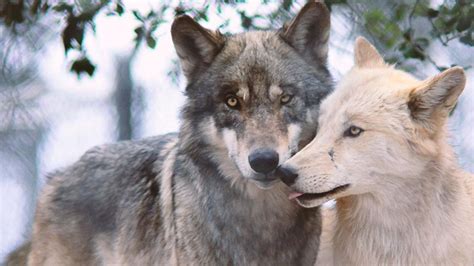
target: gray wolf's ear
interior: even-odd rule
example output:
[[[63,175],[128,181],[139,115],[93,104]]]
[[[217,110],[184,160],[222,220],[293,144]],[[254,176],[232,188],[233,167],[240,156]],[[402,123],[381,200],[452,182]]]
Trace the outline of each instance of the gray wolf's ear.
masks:
[[[304,6],[294,19],[280,30],[280,36],[300,54],[312,64],[321,64],[325,65],[327,61],[328,49],[328,44],[330,28],[330,13],[324,3],[311,1]]]
[[[461,67],[452,67],[437,75],[424,81],[422,85],[410,91],[408,105],[414,120],[427,124],[431,124],[433,122],[444,122],[444,118],[446,118],[454,107],[465,86],[466,78],[464,71]]]
[[[379,53],[375,47],[367,40],[363,37],[358,36],[356,40],[354,50],[354,56],[355,66],[361,68],[374,68],[387,66],[386,65],[383,58]]]
[[[225,42],[225,37],[217,31],[214,32],[205,28],[200,25],[190,17],[186,15],[181,15],[183,16],[176,17],[171,28],[172,39],[177,53],[180,59],[182,69],[187,79],[192,80],[193,75],[199,70],[208,66],[223,46]]]

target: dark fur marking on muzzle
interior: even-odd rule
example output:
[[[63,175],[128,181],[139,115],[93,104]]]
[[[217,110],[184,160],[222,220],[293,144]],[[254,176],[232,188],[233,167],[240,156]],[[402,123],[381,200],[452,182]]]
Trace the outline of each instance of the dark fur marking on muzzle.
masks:
[[[334,159],[334,153],[335,153],[333,148],[331,148],[328,153],[328,154],[330,157],[332,162],[334,163],[335,162]]]

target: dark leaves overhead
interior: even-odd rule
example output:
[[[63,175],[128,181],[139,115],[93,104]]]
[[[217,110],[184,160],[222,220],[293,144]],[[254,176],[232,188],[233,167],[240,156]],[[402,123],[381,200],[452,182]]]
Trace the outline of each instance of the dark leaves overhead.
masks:
[[[10,26],[16,23],[22,23],[24,20],[24,16],[23,14],[25,6],[24,5],[23,0],[15,1],[7,1],[3,0],[1,1],[0,2],[0,16],[7,26]]]
[[[133,10],[132,13],[137,20],[142,24],[135,28],[134,31],[136,35],[135,38],[135,46],[137,49],[144,40],[148,47],[152,49],[156,47],[157,41],[154,33],[159,26],[167,20],[163,20],[163,13],[169,8],[165,5],[158,13],[152,10],[145,14],[141,14],[138,10]]]
[[[53,9],[54,11],[59,12],[67,11],[68,13],[72,13],[73,9],[73,6],[69,4],[65,3],[60,3],[53,7]]]
[[[62,33],[62,38],[65,51],[66,55],[67,54],[69,49],[76,48],[74,49],[82,50],[82,46],[84,35],[84,22],[78,21],[76,17],[72,16],[69,16],[67,25],[65,28]]]
[[[249,12],[245,7],[245,0],[228,0],[208,1],[198,6],[191,1],[181,1],[177,4],[165,1],[156,1],[159,7],[148,11],[128,10],[121,0],[90,0],[86,1],[64,0],[0,0],[0,22],[14,30],[16,25],[28,22],[35,23],[35,18],[51,10],[65,22],[62,34],[62,40],[65,52],[68,57],[79,54],[81,57],[71,59],[71,70],[79,75],[83,73],[93,75],[96,67],[87,56],[84,41],[89,29],[94,31],[95,17],[101,12],[109,16],[121,16],[128,13],[133,16],[138,23],[135,29],[135,50],[143,44],[154,49],[157,45],[156,30],[173,15],[187,14],[199,21],[208,21],[211,12],[215,12],[225,20],[218,29],[229,24],[229,19],[225,19],[224,9],[233,10],[240,17],[240,25],[246,30],[264,30],[278,27],[293,17],[300,4],[293,0],[282,0],[276,5],[268,0],[260,0],[261,6],[272,6],[273,10],[265,9]],[[409,1],[387,1],[384,6],[378,1],[325,0],[329,9],[349,15],[356,25],[362,25],[358,32],[363,32],[382,49],[397,52],[387,60],[394,62],[404,62],[407,58],[430,62],[440,70],[447,66],[440,66],[430,57],[429,48],[433,41],[438,41],[446,46],[454,39],[465,45],[474,46],[474,1],[463,0],[455,1],[444,1],[434,7],[429,0]],[[424,25],[421,31],[416,26],[420,22]],[[79,53],[70,53],[71,49]]]
[[[79,76],[84,73],[86,73],[90,76],[93,76],[94,72],[95,72],[96,66],[90,62],[90,60],[86,57],[81,57],[81,58],[74,61],[71,66],[70,71],[73,72],[74,72]]]
[[[474,46],[473,36],[474,32],[474,1],[460,1],[450,2],[446,1],[435,8],[431,7],[430,2],[421,0],[411,4],[403,3],[393,4],[393,10],[371,8],[363,12],[364,16],[364,28],[367,35],[371,36],[376,43],[382,48],[393,51],[394,57],[389,59],[392,63],[397,62],[403,62],[407,59],[415,59],[423,61],[427,61],[440,70],[447,68],[443,66],[437,64],[434,59],[430,57],[429,50],[430,44],[434,41],[438,41],[446,47],[451,40],[457,40],[469,46]],[[423,26],[423,30],[416,26],[416,22]],[[347,5],[354,11],[354,6]],[[471,66],[463,66],[468,69]]]
[[[83,42],[86,30],[90,27],[94,32],[94,19],[100,10],[109,4],[110,0],[101,0],[100,2],[87,8],[81,8],[77,5],[73,5],[63,2],[58,3],[57,5],[53,7],[53,10],[57,12],[66,14],[66,25],[62,33],[62,40],[66,56],[70,50],[75,50],[83,54],[80,58],[73,60],[70,70],[79,75],[86,72],[90,76],[92,76],[95,70],[96,66],[87,58],[85,50],[83,46]],[[115,9],[118,15],[119,14],[123,13],[123,7],[120,1],[115,4]]]

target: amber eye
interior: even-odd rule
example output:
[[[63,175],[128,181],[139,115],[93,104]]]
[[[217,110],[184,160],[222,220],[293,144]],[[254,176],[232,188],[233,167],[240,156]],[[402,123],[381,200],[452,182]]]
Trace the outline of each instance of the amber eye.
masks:
[[[290,95],[286,94],[285,94],[281,96],[280,100],[281,104],[286,104],[290,102],[292,98]]]
[[[359,136],[364,130],[356,126],[351,126],[344,132],[344,136],[347,137],[351,137],[353,138]]]
[[[234,96],[229,96],[226,100],[226,104],[231,108],[237,108],[239,104],[239,103],[238,99]]]

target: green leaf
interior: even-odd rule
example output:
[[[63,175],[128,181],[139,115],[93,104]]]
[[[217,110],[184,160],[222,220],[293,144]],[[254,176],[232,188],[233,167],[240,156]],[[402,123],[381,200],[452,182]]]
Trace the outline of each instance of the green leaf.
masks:
[[[77,45],[81,46],[83,41],[84,35],[84,25],[83,23],[78,21],[71,15],[69,15],[68,19],[68,23],[62,33],[62,38],[65,51],[66,55],[68,51],[68,50],[74,47],[74,40],[77,44]]]
[[[412,29],[407,29],[409,30],[406,30],[403,34],[404,39],[408,41],[411,41],[412,37],[412,33],[413,33]]]
[[[245,29],[247,30],[250,29],[253,24],[253,22],[252,18],[246,15],[245,11],[239,11],[240,16],[241,20],[241,26]]]
[[[441,72],[448,69],[448,67],[442,66],[438,66],[437,69]]]
[[[459,40],[460,42],[470,46],[474,46],[474,43],[473,32],[471,31],[466,34],[467,35],[462,36]]]
[[[153,49],[156,47],[156,41],[154,37],[152,36],[147,36],[146,40],[148,47],[149,47]]]
[[[156,13],[152,10],[147,14],[147,19],[152,19],[150,18],[156,17]]]
[[[16,23],[22,23],[24,20],[24,16],[23,12],[24,8],[24,4],[23,1],[7,1],[4,4],[4,0],[0,6],[0,24],[1,26],[3,20],[4,20],[6,25],[9,26],[13,25]]]
[[[342,5],[347,4],[347,0],[327,0],[325,1],[324,1],[329,10],[332,11],[332,6],[335,5]]]
[[[124,12],[124,8],[122,4],[121,3],[117,3],[115,10],[115,11],[120,17]]]
[[[364,14],[366,22],[366,24],[373,24],[378,23],[386,19],[385,14],[379,9],[374,9],[368,11]]]
[[[66,11],[70,13],[73,11],[73,6],[63,2],[60,3],[53,7],[53,10],[57,12],[61,12]]]
[[[459,32],[465,31],[465,30],[469,29],[473,22],[473,18],[467,16],[469,15],[466,14],[462,16],[461,16],[457,24],[456,29]]]
[[[137,10],[133,10],[132,13],[135,17],[136,19],[142,22],[144,22],[144,20],[142,16]]]
[[[420,48],[424,50],[425,49],[427,48],[430,42],[429,39],[421,37],[422,38],[418,38],[414,40],[415,45],[416,45]]]
[[[143,38],[144,34],[145,36],[145,30],[144,26],[140,26],[136,28],[135,27],[134,32],[135,32],[137,36],[136,35],[136,39],[140,39]]]
[[[293,5],[293,1],[291,0],[283,0],[283,4],[282,2],[281,6],[284,10],[288,11],[290,10],[292,5]]]
[[[411,49],[410,51],[409,49],[409,57],[421,60],[423,61],[425,59],[425,55],[419,51],[415,49]]]
[[[46,1],[41,7],[41,12],[44,13],[45,13],[49,10],[50,6]]]
[[[428,10],[426,12],[427,17],[432,18],[434,18],[438,16],[439,12],[440,11],[430,8],[428,8]]]
[[[150,31],[152,32],[156,30],[159,25],[165,22],[166,22],[166,21],[160,18],[159,18],[152,20],[152,22],[150,24]]]
[[[82,58],[75,60],[71,66],[70,71],[73,72],[74,72],[79,76],[84,73],[86,73],[90,76],[92,76],[94,74],[96,67],[94,64],[92,64],[90,60],[86,57],[82,57]]]
[[[412,58],[416,59],[423,60],[425,59],[425,55],[411,44],[412,43],[405,43],[404,47],[401,50],[402,53],[405,58]]]
[[[445,21],[446,29],[447,27],[448,31],[451,31],[453,28],[454,30],[454,27],[457,21],[457,17],[452,17],[450,18],[449,19]]]
[[[397,6],[395,10],[394,19],[397,21],[403,20],[406,16],[407,12],[407,6],[403,4],[401,4]]]

